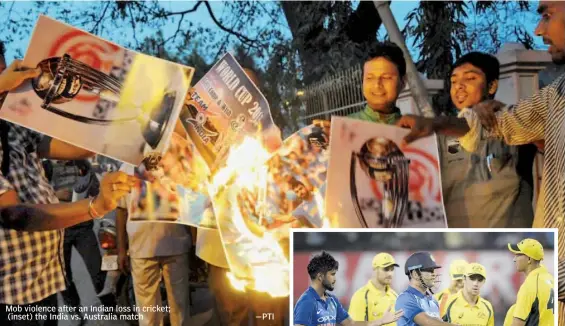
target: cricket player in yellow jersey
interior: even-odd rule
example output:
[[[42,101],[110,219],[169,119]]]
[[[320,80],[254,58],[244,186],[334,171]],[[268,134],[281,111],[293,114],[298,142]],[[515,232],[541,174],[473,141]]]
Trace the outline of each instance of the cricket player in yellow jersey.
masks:
[[[438,293],[434,295],[439,304],[440,311],[440,315],[443,316],[447,307],[446,304],[452,295],[457,294],[463,287],[463,279],[466,267],[468,263],[464,260],[455,260],[451,263],[449,273],[450,271],[451,282],[449,287]]]
[[[472,263],[467,265],[464,275],[463,284],[463,289],[456,294],[451,296],[447,304],[445,315],[442,316],[444,321],[455,324],[460,325],[487,326],[494,326],[494,311],[490,302],[480,296],[480,290],[486,281],[486,269],[480,264],[476,263]]]
[[[554,325],[554,278],[541,263],[544,257],[544,253],[543,246],[536,239],[525,239],[517,244],[508,244],[509,250],[515,254],[514,260],[517,271],[522,272],[526,275],[526,279],[518,291],[513,317],[512,326],[537,326]]]
[[[392,282],[394,272],[394,268],[399,266],[391,255],[387,253],[379,253],[372,260],[373,276],[365,285],[356,291],[352,297],[349,308],[349,315],[355,321],[372,321],[380,319],[387,310],[393,311],[398,295],[390,286]],[[396,323],[392,323],[387,325],[396,325]]]

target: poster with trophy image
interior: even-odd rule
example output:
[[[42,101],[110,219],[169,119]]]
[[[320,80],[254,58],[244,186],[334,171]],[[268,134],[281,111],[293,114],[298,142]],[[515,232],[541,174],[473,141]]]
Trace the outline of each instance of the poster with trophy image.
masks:
[[[128,204],[128,214],[130,221],[146,222],[147,221],[185,224],[201,228],[217,228],[216,221],[213,213],[212,206],[207,190],[207,181],[208,169],[202,158],[195,150],[194,143],[173,132],[168,150],[154,168],[148,170],[146,164],[142,164],[134,169],[134,175],[142,180],[131,192],[131,199]]]
[[[325,203],[326,215],[335,223],[335,227],[348,228],[383,228],[416,227],[443,228],[447,226],[442,198],[437,141],[435,136],[424,138],[405,146],[401,146],[402,138],[410,131],[398,127],[334,116],[331,123],[330,152]]]
[[[25,82],[17,89],[8,94],[0,111],[0,118],[103,155],[137,166],[147,157],[159,157],[166,149],[176,121],[190,85],[194,69],[129,50],[79,29],[45,16],[40,16],[36,24],[23,62],[25,66],[41,68],[40,76]]]

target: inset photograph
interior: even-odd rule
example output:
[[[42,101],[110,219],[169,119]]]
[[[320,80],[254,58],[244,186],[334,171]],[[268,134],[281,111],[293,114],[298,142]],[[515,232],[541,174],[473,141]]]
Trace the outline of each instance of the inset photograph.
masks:
[[[388,232],[369,230],[362,232],[298,230],[293,230],[291,238],[292,272],[291,285],[292,325],[347,325],[351,321],[374,325],[464,325],[471,326],[554,325],[556,318],[554,303],[557,278],[557,231],[548,229],[541,231],[514,229],[486,230],[486,229],[414,232]]]

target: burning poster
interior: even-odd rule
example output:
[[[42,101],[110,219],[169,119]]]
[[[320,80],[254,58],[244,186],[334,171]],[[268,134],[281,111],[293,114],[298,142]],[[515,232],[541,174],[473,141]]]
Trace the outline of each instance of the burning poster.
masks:
[[[269,106],[264,96],[248,77],[232,55],[228,53],[212,67],[210,71],[190,90],[180,115],[181,120],[200,153],[204,158],[213,173],[224,164],[230,146],[237,142],[240,142],[245,134],[261,137],[258,133],[271,132],[275,127],[270,112]]]
[[[138,166],[146,156],[158,156],[165,151],[191,81],[194,69],[131,51],[81,30],[41,15],[35,27],[23,64],[32,67],[41,67],[41,76],[27,82],[8,95],[0,112],[1,118],[112,158]]]
[[[288,244],[290,228],[309,228],[322,227],[324,187],[328,157],[329,128],[314,125],[303,128],[285,141],[283,147],[273,154],[269,154],[257,139],[246,137],[242,144],[233,146],[227,158],[225,167],[219,170],[213,177],[211,194],[220,232],[231,271],[236,277],[256,283],[249,285],[260,291],[266,291],[275,296],[288,296]],[[261,273],[277,273],[277,277],[268,277],[268,283],[259,283]]]
[[[326,212],[334,227],[346,228],[363,227],[369,228],[386,227],[447,227],[442,199],[436,136],[419,140],[405,147],[400,146],[401,140],[409,131],[397,127],[339,117],[334,117],[331,124],[330,155],[326,196]]]
[[[216,223],[207,189],[207,181],[208,169],[203,160],[195,150],[194,144],[173,132],[169,148],[160,161],[154,167],[146,162],[135,169],[134,174],[143,180],[131,193],[131,200],[128,205],[129,217],[131,221],[146,221],[180,223],[202,228],[217,228]]]

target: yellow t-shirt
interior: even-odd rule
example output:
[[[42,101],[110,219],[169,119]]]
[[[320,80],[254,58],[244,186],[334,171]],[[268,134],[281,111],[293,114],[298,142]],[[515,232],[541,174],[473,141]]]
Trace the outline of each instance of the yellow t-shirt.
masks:
[[[446,289],[438,293],[434,294],[434,298],[438,301],[440,312],[440,316],[444,315],[447,308],[447,303],[453,296],[453,295],[448,287]]]
[[[524,282],[521,286],[517,295],[517,299],[513,316],[525,321],[525,326],[534,325],[554,325],[554,277],[547,271],[546,267],[542,265],[529,273]]]
[[[376,288],[370,280],[368,283],[356,291],[352,297],[349,307],[349,316],[355,321],[372,321],[380,319],[390,306],[392,312],[395,312],[395,303],[398,296],[396,292],[389,287],[388,286],[384,293]],[[389,325],[396,326],[396,323],[386,324]]]
[[[514,303],[509,309],[506,315],[503,326],[511,326],[513,321],[513,317],[515,308],[516,305]]]
[[[452,295],[447,304],[445,315],[442,316],[444,321],[455,324],[460,325],[487,326],[494,326],[494,311],[491,303],[483,298],[479,297],[477,302],[475,305],[471,305],[464,297],[462,291],[459,291],[456,295]]]

